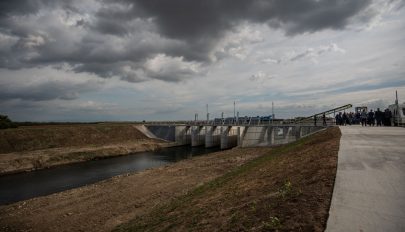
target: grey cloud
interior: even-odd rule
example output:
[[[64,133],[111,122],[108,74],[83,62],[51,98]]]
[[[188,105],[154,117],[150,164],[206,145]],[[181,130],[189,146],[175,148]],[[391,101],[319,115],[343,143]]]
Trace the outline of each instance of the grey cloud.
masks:
[[[32,101],[40,101],[58,99],[68,100],[72,100],[78,98],[80,92],[86,92],[94,88],[92,84],[88,83],[87,85],[75,86],[69,86],[65,83],[46,82],[35,86],[25,86],[19,87],[15,86],[10,88],[9,86],[5,86],[1,85],[2,90],[0,94],[0,101],[15,99],[27,100]]]
[[[186,61],[182,58],[174,57],[170,57],[163,54],[158,54],[158,55],[148,60],[145,64],[144,70],[147,76],[157,79],[162,80],[174,82],[178,82],[192,77],[202,72],[201,68],[199,64],[195,62],[190,62]]]
[[[175,38],[181,38],[190,40],[215,38],[222,35],[224,31],[229,29],[241,21],[248,21],[256,23],[269,23],[270,26],[281,27],[288,34],[292,35],[300,33],[309,32],[330,28],[335,29],[339,29],[344,28],[347,24],[349,19],[367,7],[373,1],[369,0],[348,1],[340,0],[326,0],[322,1],[306,0],[293,1],[275,0],[271,1],[261,0],[213,0],[199,1],[175,0],[171,1],[149,0],[139,0],[132,6],[139,11],[138,7],[145,11],[148,17],[153,17],[163,34]]]
[[[84,72],[92,73],[104,78],[109,78],[115,76],[119,76],[123,80],[130,82],[136,83],[137,82],[141,82],[146,80],[145,78],[139,75],[139,70],[137,70],[138,65],[134,63],[130,62],[119,62],[115,63],[87,63],[78,65],[72,69],[77,73]]]
[[[295,90],[291,92],[287,92],[289,95],[293,94],[294,99],[304,99],[308,97],[318,96],[325,95],[336,95],[348,93],[368,91],[379,90],[401,86],[405,86],[405,80],[402,78],[405,74],[405,72],[400,72],[392,76],[383,80],[379,80],[379,74],[374,74],[374,76],[365,76],[361,78],[357,78],[355,83],[345,81],[341,81],[336,83],[323,85],[316,87],[313,86],[304,88],[299,90]],[[369,81],[373,79],[375,81]]]
[[[262,84],[267,80],[272,79],[273,77],[273,76],[269,74],[262,71],[258,71],[258,72],[254,74],[249,77],[249,80],[253,82],[260,82]]]
[[[360,105],[367,106],[369,110],[372,109],[374,111],[380,108],[380,110],[382,110],[386,109],[388,105],[392,104],[392,102],[386,100],[380,99],[375,99],[371,100],[358,103],[358,105]]]
[[[119,21],[108,20],[102,19],[98,19],[97,23],[93,26],[94,25],[90,26],[95,28],[94,29],[104,34],[110,34],[120,36],[122,36],[128,33],[129,33],[128,28],[128,26],[123,23]]]
[[[343,53],[347,52],[343,49],[338,47],[335,43],[332,43],[326,46],[321,46],[317,48],[309,48],[304,51],[299,53],[295,55],[290,58],[290,61],[296,61],[308,57],[314,59],[319,56],[325,53],[330,52],[338,52]]]
[[[1,70],[0,83],[0,102],[18,99],[20,100],[33,101],[42,101],[58,99],[69,100],[77,99],[81,93],[97,90],[102,86],[103,82],[99,80],[86,78],[79,80],[72,80],[65,78],[50,76],[42,76],[45,74],[35,69],[28,70],[21,70],[16,73],[12,74],[9,72]],[[69,75],[66,71],[60,70],[62,71],[54,71],[54,75]]]
[[[10,17],[17,16],[24,16],[29,15],[36,14],[42,9],[51,10],[55,8],[61,8],[67,11],[79,11],[75,6],[75,0],[5,0],[0,2],[0,26],[6,26],[11,22],[7,19]]]
[[[57,1],[49,0],[13,0],[9,1],[5,0],[6,1],[0,1],[0,17],[5,17],[7,16],[32,14],[36,13],[40,8],[50,4],[58,4]]]
[[[260,61],[263,63],[270,63],[279,64],[281,63],[281,59],[267,58],[265,58]]]
[[[91,121],[89,122],[110,120],[115,121],[122,120],[122,113],[125,112],[123,108],[117,109],[116,105],[109,103],[90,101],[81,101],[78,99],[69,101],[59,100],[57,99],[52,101],[35,101],[13,100],[5,102],[2,102],[2,113],[6,112],[10,116],[13,121],[71,121],[69,122],[76,121],[80,122]],[[126,120],[132,120],[133,114],[131,116],[127,116]]]
[[[117,1],[107,0],[93,2],[98,6],[91,10],[80,8],[81,1],[22,0],[18,1],[0,1],[0,68],[15,69],[69,63],[76,72],[85,72],[94,73],[101,77],[118,76],[125,80],[135,82],[153,79],[172,81],[184,80],[199,73],[183,68],[179,62],[160,71],[150,71],[146,63],[161,53],[169,57],[184,59],[184,62],[195,62],[199,65],[208,65],[215,60],[227,56],[215,50],[226,34],[233,31],[241,23],[263,23],[282,30],[288,35],[293,35],[327,29],[344,29],[353,17],[366,9],[372,1],[368,0],[347,1],[341,0],[327,0],[323,1],[305,0],[294,1],[276,0],[271,1],[259,0],[210,0],[200,1],[178,0],[165,1],[161,0],[121,0]],[[1,35],[12,37],[15,41],[11,49],[4,49],[11,44],[3,45]],[[74,21],[72,25],[60,22],[60,12],[66,12],[66,21]],[[217,56],[213,61],[212,56]]]
[[[291,58],[290,57],[290,61],[295,61],[303,58],[308,56],[309,54],[313,54],[313,50],[312,49],[310,50],[306,50],[303,52],[296,55]]]
[[[121,4],[117,4],[113,2],[101,8],[95,15],[95,22],[89,22],[85,25],[91,29],[102,33],[103,34],[108,34],[120,36],[126,35],[130,33],[134,30],[149,30],[148,28],[144,28],[144,25],[140,24],[136,25],[136,27],[131,27],[130,23],[138,17],[138,12],[133,8],[131,3],[126,4],[121,2]]]
[[[366,8],[371,2],[371,0],[348,1],[338,0],[317,1],[311,0],[289,1],[277,0],[273,1],[257,0],[250,1],[242,0],[214,0],[198,1],[176,0],[172,1],[150,0],[140,0],[136,1],[120,0],[126,4],[133,3],[129,6],[141,17],[152,19],[158,28],[158,32],[170,38],[186,41],[187,50],[180,50],[185,58],[191,60],[209,61],[208,53],[212,51],[220,38],[224,36],[227,31],[230,31],[241,22],[261,23],[265,23],[272,27],[280,28],[285,31],[287,35],[293,35],[308,32],[313,32],[329,28],[336,29],[342,29],[349,23],[349,19]],[[128,9],[125,8],[124,15],[127,14]],[[117,12],[113,11],[111,15]],[[117,1],[113,1],[115,5]]]

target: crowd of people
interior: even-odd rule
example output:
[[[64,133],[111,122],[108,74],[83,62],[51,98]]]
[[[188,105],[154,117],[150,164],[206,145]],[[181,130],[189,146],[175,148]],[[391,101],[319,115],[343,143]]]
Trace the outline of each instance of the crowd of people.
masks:
[[[378,107],[377,110],[373,111],[372,109],[368,112],[364,109],[360,112],[355,112],[357,113],[351,112],[348,113],[344,112],[340,112],[335,116],[336,124],[337,125],[345,125],[360,124],[360,122],[362,126],[391,126],[392,112],[388,109],[383,110],[385,111],[381,111]]]

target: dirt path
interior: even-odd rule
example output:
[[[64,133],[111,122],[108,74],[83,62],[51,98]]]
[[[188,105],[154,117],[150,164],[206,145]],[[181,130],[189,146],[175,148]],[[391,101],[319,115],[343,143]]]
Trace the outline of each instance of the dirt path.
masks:
[[[234,168],[269,152],[271,148],[253,148],[251,149],[235,149],[214,153],[204,156],[178,162],[169,166],[144,171],[126,176],[120,176],[91,185],[51,195],[0,207],[0,230],[11,231],[17,230],[34,231],[109,231],[118,225],[138,216],[146,214],[155,206],[185,194],[196,187],[225,174]]]

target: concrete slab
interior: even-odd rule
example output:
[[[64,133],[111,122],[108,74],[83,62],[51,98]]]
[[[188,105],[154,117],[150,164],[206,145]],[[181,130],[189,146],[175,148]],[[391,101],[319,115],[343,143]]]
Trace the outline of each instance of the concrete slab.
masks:
[[[330,211],[326,231],[330,232],[339,231],[405,231],[405,128],[389,127],[373,127],[348,126],[344,127],[340,127],[342,134],[338,156],[338,165],[336,178]]]

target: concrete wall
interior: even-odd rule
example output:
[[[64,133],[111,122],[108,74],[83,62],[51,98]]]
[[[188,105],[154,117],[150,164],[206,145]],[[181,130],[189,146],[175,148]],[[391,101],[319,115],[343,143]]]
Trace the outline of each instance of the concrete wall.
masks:
[[[242,147],[260,146],[261,144],[266,142],[266,143],[270,142],[268,140],[269,136],[267,134],[268,127],[266,126],[247,126],[243,128],[243,132],[241,135],[239,145]]]
[[[154,134],[144,125],[135,125],[134,127],[137,129],[149,138],[157,139],[161,139],[159,138]]]
[[[176,126],[170,125],[169,126],[165,125],[147,125],[146,127],[148,130],[150,132],[155,136],[158,138],[168,141],[175,142],[175,138]]]
[[[325,127],[319,126],[301,126],[295,125],[289,126],[285,125],[285,126],[279,125],[281,126],[245,126],[240,136],[239,141],[239,146],[244,147],[270,146],[285,144],[293,142],[301,138],[309,135],[324,128]]]
[[[211,147],[220,146],[221,134],[221,127],[219,126],[206,126],[205,145],[205,147],[209,148]]]
[[[191,144],[191,133],[190,126],[178,125],[147,125],[146,127],[148,131],[147,132],[148,134],[151,133],[157,138],[162,139],[168,141],[175,142],[179,145],[184,145]]]

